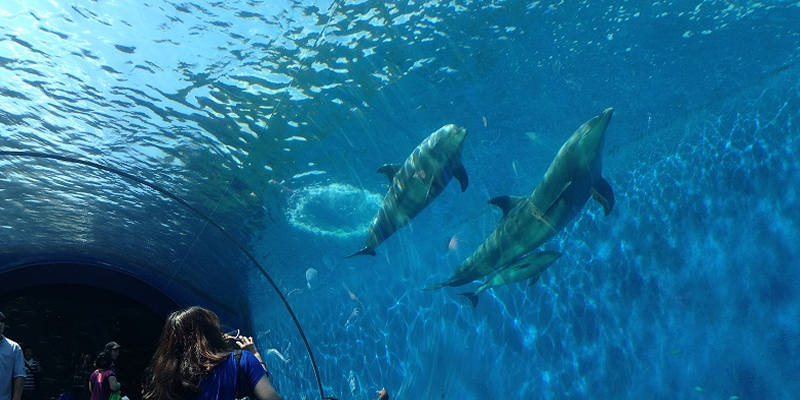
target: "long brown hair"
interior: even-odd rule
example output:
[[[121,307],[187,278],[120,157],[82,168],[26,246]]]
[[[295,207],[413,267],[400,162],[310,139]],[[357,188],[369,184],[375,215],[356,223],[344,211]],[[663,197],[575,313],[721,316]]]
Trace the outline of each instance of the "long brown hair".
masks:
[[[145,385],[143,398],[149,400],[187,400],[200,395],[199,384],[215,366],[219,364],[229,356],[228,346],[222,335],[218,316],[211,311],[201,307],[196,306],[174,312],[166,320],[158,345],[151,362],[152,376]]]

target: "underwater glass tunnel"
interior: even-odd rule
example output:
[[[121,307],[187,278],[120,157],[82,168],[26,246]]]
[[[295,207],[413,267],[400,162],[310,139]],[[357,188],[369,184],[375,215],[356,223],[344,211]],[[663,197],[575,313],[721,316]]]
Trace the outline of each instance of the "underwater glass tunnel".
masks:
[[[5,336],[34,347],[42,365],[41,399],[61,396],[77,382],[75,368],[83,354],[100,351],[109,339],[123,344],[118,373],[125,395],[138,400],[137,385],[169,311],[200,304],[217,312],[226,327],[254,336],[278,390],[287,399],[374,399],[384,386],[394,399],[800,399],[800,29],[800,6],[795,2],[666,1],[662,2],[265,0],[172,2],[5,0],[0,8],[0,304],[8,320]],[[595,152],[581,146],[597,129],[568,142],[574,131],[609,108],[615,109]],[[450,124],[467,130],[456,149],[435,146],[428,135]],[[531,271],[538,254],[556,256]]]

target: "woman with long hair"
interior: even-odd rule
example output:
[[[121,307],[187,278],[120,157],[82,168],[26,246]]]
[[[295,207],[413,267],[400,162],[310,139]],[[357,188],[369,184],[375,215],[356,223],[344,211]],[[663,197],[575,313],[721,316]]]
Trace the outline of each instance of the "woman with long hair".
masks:
[[[218,316],[210,310],[197,306],[173,312],[167,319],[149,369],[152,376],[144,383],[143,396],[144,400],[232,400],[236,398],[237,385],[252,398],[259,400],[284,400],[272,385],[265,367],[259,356],[251,337],[239,336],[234,338],[223,336]],[[240,360],[230,351],[227,341],[233,338],[242,349]]]

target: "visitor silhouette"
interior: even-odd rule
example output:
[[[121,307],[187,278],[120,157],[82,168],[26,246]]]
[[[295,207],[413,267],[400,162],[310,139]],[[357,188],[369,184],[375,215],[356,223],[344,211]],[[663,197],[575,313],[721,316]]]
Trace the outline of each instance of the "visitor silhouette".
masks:
[[[7,326],[5,323],[6,318],[4,314],[0,311],[0,371],[3,371],[6,378],[0,380],[0,400],[21,400],[24,384],[25,372],[23,352],[19,344],[5,337],[4,333]]]
[[[25,400],[36,400],[36,385],[38,377],[42,370],[40,363],[34,358],[33,354],[34,352],[32,348],[28,346],[23,346],[24,361],[26,374],[24,384],[22,399]]]
[[[114,371],[111,370],[112,360],[111,356],[105,352],[101,352],[94,361],[95,371],[91,373],[88,383],[90,395],[90,400],[108,400],[111,396],[113,392],[119,392],[120,385],[116,378]]]

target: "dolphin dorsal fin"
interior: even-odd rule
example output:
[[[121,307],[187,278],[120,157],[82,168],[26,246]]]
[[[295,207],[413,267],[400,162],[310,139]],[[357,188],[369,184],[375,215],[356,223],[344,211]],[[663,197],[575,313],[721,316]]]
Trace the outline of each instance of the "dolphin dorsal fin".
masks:
[[[400,164],[385,164],[379,168],[377,172],[386,175],[390,182],[393,182],[393,178],[402,167]]]
[[[612,210],[614,206],[615,202],[613,191],[609,183],[605,179],[601,177],[597,183],[596,186],[592,187],[592,196],[603,208],[605,216],[608,216]]]
[[[488,203],[500,208],[503,212],[504,217],[515,207],[519,204],[527,199],[526,197],[518,196],[499,196],[491,199]]]
[[[463,165],[459,163],[458,167],[454,171],[453,175],[459,182],[461,186],[461,191],[464,192],[467,188],[469,183],[467,173]]]

